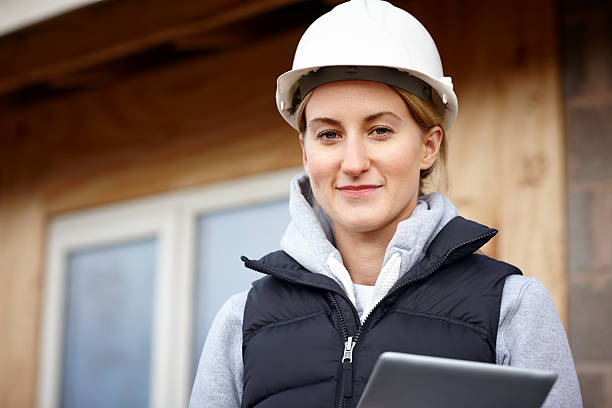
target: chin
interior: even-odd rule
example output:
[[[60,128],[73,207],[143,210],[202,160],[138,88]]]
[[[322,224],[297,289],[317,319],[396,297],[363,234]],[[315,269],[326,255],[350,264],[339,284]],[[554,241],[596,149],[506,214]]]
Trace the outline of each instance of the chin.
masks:
[[[366,216],[362,216],[348,217],[341,217],[338,222],[345,230],[353,232],[367,232],[379,230],[385,226],[385,222],[377,217]]]

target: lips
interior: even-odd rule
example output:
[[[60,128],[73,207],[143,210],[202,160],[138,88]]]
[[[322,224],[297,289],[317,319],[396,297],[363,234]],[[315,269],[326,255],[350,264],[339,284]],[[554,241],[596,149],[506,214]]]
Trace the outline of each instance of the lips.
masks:
[[[367,196],[376,192],[380,186],[378,185],[348,185],[336,188],[346,197],[349,198],[359,198]]]

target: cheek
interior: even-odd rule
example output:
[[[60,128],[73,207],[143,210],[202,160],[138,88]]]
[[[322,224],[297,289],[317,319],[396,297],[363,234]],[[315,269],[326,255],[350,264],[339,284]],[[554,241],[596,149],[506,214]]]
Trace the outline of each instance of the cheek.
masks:
[[[391,174],[403,179],[411,179],[419,177],[420,167],[420,160],[421,146],[417,143],[402,143],[401,145],[397,145],[385,150],[384,155],[379,162],[384,168],[382,169],[384,173]]]
[[[313,185],[319,185],[333,177],[336,173],[338,166],[336,165],[336,161],[332,155],[326,154],[311,146],[306,147],[307,159],[306,171]]]
[[[310,179],[313,189],[318,190],[323,186],[328,184],[332,178],[334,173],[329,163],[324,160],[316,160],[309,159],[307,173]]]

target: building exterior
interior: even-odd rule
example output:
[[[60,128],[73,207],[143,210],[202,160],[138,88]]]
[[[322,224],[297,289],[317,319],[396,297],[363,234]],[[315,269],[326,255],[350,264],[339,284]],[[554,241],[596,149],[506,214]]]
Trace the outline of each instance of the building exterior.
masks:
[[[148,374],[130,398],[158,407],[185,404],[197,353],[213,309],[224,295],[215,288],[246,285],[253,276],[206,276],[208,257],[231,246],[261,251],[273,245],[283,226],[288,179],[302,163],[294,131],[277,114],[273,96],[276,77],[289,68],[300,33],[336,1],[202,1],[160,2],[106,0],[0,36],[0,206],[0,407],[78,406],[79,374],[78,345],[92,346],[78,339],[113,338],[103,332],[79,332],[91,318],[73,311],[91,310],[109,319],[108,333],[143,339],[146,348],[131,366],[116,355],[105,359],[107,372],[123,366],[146,367]],[[612,13],[610,5],[547,0],[513,3],[457,1],[434,8],[420,0],[393,1],[419,18],[435,38],[447,73],[452,76],[460,103],[458,120],[450,133],[449,194],[463,215],[500,229],[501,233],[486,249],[489,254],[517,265],[528,275],[537,276],[549,290],[569,333],[587,408],[612,406],[611,302],[612,260],[612,164],[607,160],[612,147],[611,109],[612,101]],[[279,223],[264,236],[257,228],[257,219],[275,219]],[[113,325],[113,316],[150,323]],[[116,396],[121,384],[109,384],[108,392]],[[103,273],[106,267],[115,272],[115,282]],[[228,229],[241,231],[223,238]]]

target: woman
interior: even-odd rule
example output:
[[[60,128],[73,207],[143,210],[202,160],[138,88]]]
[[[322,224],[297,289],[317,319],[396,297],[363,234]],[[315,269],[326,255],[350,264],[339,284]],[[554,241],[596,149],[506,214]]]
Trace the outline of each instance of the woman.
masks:
[[[407,13],[383,1],[353,0],[337,7],[312,24],[299,42],[293,69],[278,78],[277,105],[286,121],[298,130],[306,174],[296,177],[291,184],[290,209],[292,220],[281,242],[282,250],[256,261],[243,258],[246,266],[269,275],[255,282],[249,291],[230,298],[217,315],[204,347],[192,394],[191,407],[355,407],[378,355],[387,350],[555,370],[560,375],[546,402],[547,407],[581,407],[580,392],[566,336],[548,293],[536,279],[523,277],[517,268],[476,253],[497,231],[459,217],[454,205],[440,193],[423,195],[423,185],[446,160],[446,131],[456,118],[457,102],[450,79],[444,76],[435,44],[423,26]]]

